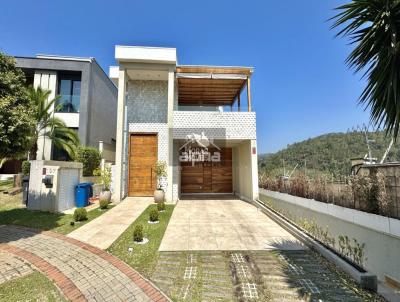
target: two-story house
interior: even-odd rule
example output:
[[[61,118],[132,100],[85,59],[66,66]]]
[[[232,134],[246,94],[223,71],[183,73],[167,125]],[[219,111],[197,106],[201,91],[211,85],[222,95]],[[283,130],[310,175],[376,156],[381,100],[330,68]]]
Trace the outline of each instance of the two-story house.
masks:
[[[82,145],[98,147],[101,140],[111,155],[115,149],[115,139],[117,114],[116,109],[118,92],[116,87],[94,58],[90,58],[44,55],[38,55],[34,57],[16,57],[16,66],[22,69],[26,76],[27,84],[51,90],[51,99],[57,95],[61,96],[55,105],[54,116],[63,120],[69,128],[76,129]],[[38,142],[38,148],[37,159],[65,160],[69,158],[66,153],[54,147],[50,141],[41,137]]]
[[[115,56],[118,66],[110,67],[110,77],[118,86],[118,110],[116,140],[116,168],[114,178],[114,198],[117,202],[128,196],[152,196],[157,184],[153,167],[157,161],[164,161],[167,165],[167,176],[166,201],[175,202],[184,194],[235,194],[243,199],[252,200],[258,197],[258,180],[256,138],[256,116],[251,107],[250,80],[254,70],[250,67],[194,66],[183,66],[177,64],[176,48],[139,47],[133,46],[115,46]],[[243,94],[247,99],[240,100]]]

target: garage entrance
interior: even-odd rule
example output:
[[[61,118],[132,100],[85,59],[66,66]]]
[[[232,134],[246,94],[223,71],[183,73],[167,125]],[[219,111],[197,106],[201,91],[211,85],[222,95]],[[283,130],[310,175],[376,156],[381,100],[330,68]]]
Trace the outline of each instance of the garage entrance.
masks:
[[[157,135],[153,134],[130,134],[129,157],[129,171],[128,175],[129,181],[128,196],[153,196],[156,185],[156,176],[153,170],[157,160],[158,140]]]
[[[232,148],[224,148],[219,151],[221,155],[221,162],[196,162],[193,166],[192,162],[181,162],[181,193],[233,193],[232,180]]]

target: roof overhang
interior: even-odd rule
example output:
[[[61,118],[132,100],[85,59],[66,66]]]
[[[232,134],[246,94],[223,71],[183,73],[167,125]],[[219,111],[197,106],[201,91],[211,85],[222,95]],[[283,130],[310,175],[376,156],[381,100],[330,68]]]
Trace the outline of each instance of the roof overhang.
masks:
[[[178,66],[176,69],[176,74],[178,85],[178,99],[179,105],[200,105],[221,106],[232,105],[237,97],[240,93],[253,72],[253,68],[249,67],[206,66]]]
[[[115,59],[120,63],[126,62],[129,63],[144,63],[167,64],[176,64],[177,60],[176,49],[174,48],[155,47],[133,46],[125,46],[117,45],[115,48]]]

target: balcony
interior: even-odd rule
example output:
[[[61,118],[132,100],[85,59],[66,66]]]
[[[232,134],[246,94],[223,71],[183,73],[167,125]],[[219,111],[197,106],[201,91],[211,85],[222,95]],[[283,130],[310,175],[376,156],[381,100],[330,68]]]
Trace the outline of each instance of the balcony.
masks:
[[[173,114],[173,139],[185,139],[188,134],[200,134],[204,132],[206,136],[214,139],[229,140],[256,139],[256,115],[251,110],[250,78],[253,71],[252,67],[227,67],[205,66],[179,66],[176,70],[176,74],[178,85],[178,103],[176,109]],[[247,88],[247,112],[241,112],[241,95],[246,86]],[[237,104],[238,113],[232,111],[235,104]],[[230,106],[230,111],[221,112],[221,109],[229,109]]]
[[[194,133],[199,134],[203,132],[209,137],[216,139],[256,139],[256,112],[229,112],[207,111],[174,111],[173,116],[173,139],[185,139],[186,135]]]

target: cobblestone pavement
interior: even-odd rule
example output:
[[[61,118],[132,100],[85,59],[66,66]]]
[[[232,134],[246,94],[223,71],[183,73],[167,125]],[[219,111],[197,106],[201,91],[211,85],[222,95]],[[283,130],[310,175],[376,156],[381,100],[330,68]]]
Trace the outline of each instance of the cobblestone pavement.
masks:
[[[61,290],[65,297],[73,301],[169,301],[157,288],[124,263],[113,256],[99,249],[68,237],[50,232],[37,232],[29,229],[13,226],[0,226],[0,250],[10,253],[31,263],[36,268],[54,281]],[[8,269],[4,269],[5,275]],[[0,271],[0,275],[4,272]]]
[[[162,252],[152,279],[157,285],[175,301],[207,302],[216,301],[288,301],[344,301],[348,302],[365,301],[380,301],[380,298],[358,288],[356,284],[342,273],[338,272],[329,263],[313,252],[308,250],[301,250],[297,251],[220,251],[212,252],[205,251],[199,252]]]
[[[33,272],[34,270],[29,263],[17,257],[10,253],[0,251],[0,284],[11,280],[16,278],[25,276]]]

